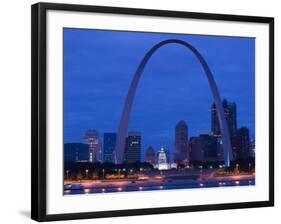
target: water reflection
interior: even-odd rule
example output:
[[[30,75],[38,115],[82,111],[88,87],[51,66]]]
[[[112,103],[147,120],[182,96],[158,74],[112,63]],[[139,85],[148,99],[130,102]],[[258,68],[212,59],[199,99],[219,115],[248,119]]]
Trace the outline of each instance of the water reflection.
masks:
[[[64,186],[64,195],[77,194],[84,194],[97,193],[120,192],[145,191],[160,190],[164,190],[162,189],[168,190],[196,188],[204,188],[221,187],[244,186],[255,186],[255,179],[250,180],[240,180],[233,181],[203,182],[197,182],[185,184],[177,184],[172,182],[166,183],[161,182],[161,185],[149,186],[146,182],[135,183],[134,185],[130,184],[122,183],[122,187],[114,185],[104,186],[100,186],[92,184],[68,184]]]

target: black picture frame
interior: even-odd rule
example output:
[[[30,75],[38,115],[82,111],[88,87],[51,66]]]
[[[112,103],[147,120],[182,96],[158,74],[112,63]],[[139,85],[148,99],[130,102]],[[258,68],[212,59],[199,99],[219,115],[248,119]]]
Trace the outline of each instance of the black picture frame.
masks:
[[[76,219],[95,218],[125,216],[170,213],[214,210],[261,207],[274,206],[274,18],[266,17],[231,15],[174,11],[169,11],[145,9],[111,7],[50,3],[37,3],[32,6],[32,14],[31,21],[32,29],[31,33],[32,39],[31,59],[32,87],[31,91],[32,99],[31,111],[32,129],[32,138],[31,173],[32,177],[31,184],[31,218],[37,221],[47,221]],[[213,20],[243,22],[249,22],[269,24],[269,105],[269,165],[269,201],[264,201],[203,205],[138,209],[95,212],[76,213],[48,215],[46,212],[46,120],[46,57],[46,12],[49,10],[59,10],[81,12],[94,12],[133,15],[170,17],[179,18],[187,18]]]

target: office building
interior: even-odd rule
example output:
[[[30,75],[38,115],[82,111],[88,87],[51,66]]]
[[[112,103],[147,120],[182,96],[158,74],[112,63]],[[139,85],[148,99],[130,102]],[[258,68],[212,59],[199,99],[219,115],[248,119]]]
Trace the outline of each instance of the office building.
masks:
[[[155,157],[155,152],[153,148],[151,147],[153,146],[149,146],[146,151],[145,158],[145,162],[147,162],[153,165],[154,165],[156,161],[154,160],[156,160]]]
[[[188,127],[185,121],[181,120],[183,121],[178,122],[175,129],[175,141],[174,158],[174,162],[177,163],[187,162],[188,164],[189,157],[189,153],[188,134]]]
[[[226,119],[229,130],[230,137],[231,139],[235,137],[237,128],[237,121],[236,104],[232,102],[228,102],[225,98],[222,102],[225,118]],[[219,123],[218,119],[216,106],[214,102],[211,108],[211,130],[215,136],[219,136],[221,135]]]
[[[139,132],[129,132],[127,138],[126,137],[125,150],[124,161],[127,163],[133,163],[139,161],[140,163],[141,159],[141,133]]]
[[[94,130],[90,130],[85,133],[84,142],[84,143],[88,145],[88,158],[89,162],[102,162],[102,145],[98,132]]]
[[[103,162],[110,162],[114,163],[114,159],[113,152],[115,148],[116,145],[117,135],[116,133],[104,133],[103,140]]]
[[[244,160],[249,159],[250,155],[250,146],[249,133],[249,129],[246,127],[242,127],[237,130],[236,140],[237,152],[237,159],[240,160]]]

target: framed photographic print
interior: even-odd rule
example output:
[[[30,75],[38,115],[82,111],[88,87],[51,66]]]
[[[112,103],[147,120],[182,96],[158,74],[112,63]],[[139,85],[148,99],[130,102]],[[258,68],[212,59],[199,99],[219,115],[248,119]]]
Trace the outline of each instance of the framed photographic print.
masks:
[[[32,218],[38,221],[44,221],[152,214],[270,206],[274,205],[274,24],[274,18],[143,9],[45,3],[39,3],[32,6]]]

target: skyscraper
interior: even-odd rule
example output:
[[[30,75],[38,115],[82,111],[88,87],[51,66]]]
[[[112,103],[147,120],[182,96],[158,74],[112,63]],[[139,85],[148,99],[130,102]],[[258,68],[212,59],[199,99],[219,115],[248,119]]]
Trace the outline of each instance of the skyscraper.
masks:
[[[197,161],[201,162],[204,161],[204,153],[202,149],[201,148],[201,142],[199,137],[191,137],[189,142],[191,151],[190,154],[190,161],[193,162]]]
[[[212,135],[206,134],[201,134],[197,137],[192,137],[190,140],[190,145],[191,149],[190,158],[191,162],[212,162],[223,161],[222,148],[221,150],[219,139],[216,137]]]
[[[84,142],[84,143],[88,145],[89,159],[88,157],[89,162],[102,162],[102,147],[101,140],[100,140],[98,132],[94,130],[90,130],[85,133]]]
[[[155,160],[155,152],[153,148],[151,147],[153,146],[149,146],[146,151],[145,160],[145,162],[147,162],[153,165],[154,165],[156,161]]]
[[[228,102],[225,98],[222,102],[224,111],[225,119],[226,119],[229,130],[230,137],[231,139],[235,137],[237,128],[237,121],[236,108],[236,104],[231,102]],[[214,102],[211,108],[211,129],[213,133],[215,136],[219,136],[221,135],[219,123],[218,119],[216,106]]]
[[[113,153],[114,150],[116,145],[117,135],[116,133],[104,133],[103,142],[103,162],[114,162]]]
[[[244,160],[249,158],[250,156],[250,146],[249,133],[249,129],[246,127],[242,127],[237,130],[236,142],[237,150],[237,159],[240,159]]]
[[[141,160],[141,133],[139,132],[130,132],[129,131],[128,136],[126,139],[125,148],[125,152],[124,161],[128,163],[133,163]]]
[[[237,119],[236,104],[232,102],[228,102],[225,98],[222,102],[225,117],[229,131],[229,132],[233,154],[233,158],[236,159],[237,150],[236,141],[237,123]],[[222,136],[221,133],[218,119],[216,106],[214,102],[211,108],[211,130],[214,136],[218,138],[219,140]]]
[[[189,158],[189,154],[188,137],[188,127],[185,121],[182,120],[178,122],[175,129],[175,148],[174,157],[175,163],[188,162]]]
[[[255,140],[253,139],[249,141],[251,142],[248,144],[250,144],[249,148],[250,146],[250,157],[255,158]]]

